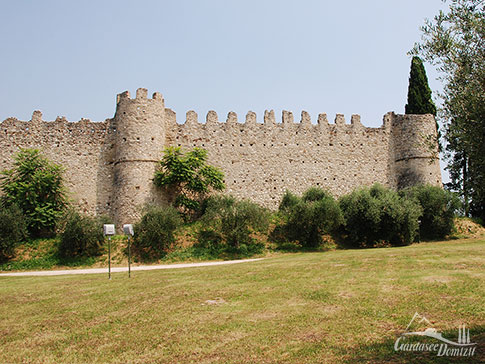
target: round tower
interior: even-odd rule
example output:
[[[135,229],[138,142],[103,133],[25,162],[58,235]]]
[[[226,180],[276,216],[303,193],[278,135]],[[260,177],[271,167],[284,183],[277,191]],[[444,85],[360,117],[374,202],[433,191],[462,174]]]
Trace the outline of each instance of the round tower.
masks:
[[[128,91],[117,95],[117,105],[113,123],[115,138],[114,178],[114,216],[115,222],[119,228],[125,223],[134,223],[141,215],[141,209],[147,204],[159,202],[162,196],[155,188],[153,181],[154,173],[157,163],[162,156],[165,140],[165,112],[163,96],[159,93],[154,93],[152,99],[148,99],[146,89],[141,88],[137,90],[135,99],[131,99]]]
[[[437,131],[435,118],[432,114],[418,115],[413,114],[399,115],[391,114],[392,125],[393,149],[390,154],[394,156],[395,182],[395,188],[400,189],[419,184],[430,184],[442,187],[442,181],[439,160]]]

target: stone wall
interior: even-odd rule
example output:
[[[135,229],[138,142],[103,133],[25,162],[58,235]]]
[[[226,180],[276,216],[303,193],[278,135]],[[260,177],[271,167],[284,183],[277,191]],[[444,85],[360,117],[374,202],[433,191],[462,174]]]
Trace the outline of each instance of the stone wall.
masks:
[[[302,112],[300,122],[295,122],[291,112],[284,111],[281,119],[277,124],[273,111],[267,112],[264,118],[264,123],[256,123],[256,116],[252,111],[247,114],[245,123],[239,123],[235,113],[229,113],[226,122],[218,122],[216,112],[210,111],[205,124],[198,123],[197,116],[194,112],[187,113],[186,123],[180,125],[169,119],[168,125],[175,128],[174,144],[187,149],[197,146],[208,150],[210,162],[224,170],[227,192],[242,198],[248,198],[271,208],[276,208],[286,188],[299,194],[312,185],[327,189],[336,197],[348,192],[360,185],[370,185],[376,182],[389,185],[391,168],[389,155],[390,145],[390,124],[377,128],[367,128],[362,125],[358,115],[353,116],[350,124],[346,124],[343,115],[337,115],[334,124],[329,124],[325,114],[320,115],[316,124],[312,124],[308,113]]]
[[[325,114],[321,114],[313,124],[305,110],[297,122],[291,112],[283,111],[281,119],[277,121],[273,111],[265,112],[263,123],[258,123],[254,112],[248,112],[244,122],[238,122],[236,113],[230,112],[225,122],[219,121],[216,112],[210,110],[204,123],[199,122],[196,112],[189,111],[183,124],[176,123],[176,113],[165,107],[161,94],[155,93],[151,99],[147,97],[147,89],[139,89],[133,100],[127,91],[117,96],[117,109],[114,118],[95,123],[85,119],[71,123],[61,117],[52,122],[41,121],[41,112],[35,111],[30,122],[10,118],[0,123],[0,170],[12,166],[12,156],[21,148],[40,148],[46,156],[66,168],[65,176],[72,200],[85,212],[91,214],[109,214],[117,224],[132,222],[139,216],[143,204],[163,202],[167,198],[154,188],[152,179],[155,168],[165,146],[172,145],[189,149],[197,146],[208,150],[210,163],[220,167],[225,174],[227,192],[241,198],[248,198],[271,208],[276,208],[285,189],[300,193],[310,186],[318,186],[328,190],[337,197],[361,185],[370,185],[377,182],[396,189],[419,183],[441,184],[441,176],[437,157],[435,120],[432,115],[397,115],[388,112],[384,117],[382,127],[370,128],[362,126],[359,115],[353,115],[349,125],[341,114],[337,115],[334,123],[329,123]]]
[[[396,179],[392,182],[392,186],[398,189],[417,184],[423,184],[442,185],[440,168],[438,160],[438,150],[436,124],[434,117],[431,115],[396,115],[392,114],[392,128],[393,132],[392,143],[392,147],[394,163],[394,169],[392,176]]]
[[[31,121],[22,121],[12,118],[7,119],[0,124],[0,170],[11,168],[13,161],[13,156],[22,148],[36,148],[41,149],[44,155],[65,168],[64,174],[70,199],[84,212],[91,214],[109,214],[111,209],[113,192],[112,151],[114,143],[110,143],[111,135],[109,128],[110,120],[102,122],[92,122],[86,119],[75,122],[70,122],[59,116],[55,121],[47,122],[42,120],[42,115],[40,111],[34,111]]]

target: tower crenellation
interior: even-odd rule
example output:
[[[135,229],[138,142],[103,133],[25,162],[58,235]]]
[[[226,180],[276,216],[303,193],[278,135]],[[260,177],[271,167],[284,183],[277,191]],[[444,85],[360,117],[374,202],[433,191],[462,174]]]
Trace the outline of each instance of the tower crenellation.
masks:
[[[113,118],[98,123],[85,118],[73,123],[63,117],[57,117],[55,121],[43,121],[41,111],[34,111],[30,121],[21,121],[15,118],[10,118],[0,123],[0,169],[11,167],[12,156],[19,148],[34,147],[42,149],[47,156],[65,167],[67,183],[73,199],[83,211],[92,214],[110,214],[118,224],[131,223],[140,216],[141,208],[146,204],[163,202],[166,198],[153,185],[154,172],[165,146],[179,146],[185,149],[200,147],[208,150],[209,162],[223,170],[228,192],[240,198],[249,198],[270,208],[276,208],[286,188],[298,194],[313,185],[324,188],[337,197],[361,185],[370,185],[377,182],[396,189],[419,183],[442,184],[436,146],[436,124],[433,115],[398,115],[392,112],[384,114],[382,126],[375,128],[366,127],[358,114],[352,115],[348,125],[343,114],[336,114],[334,123],[329,123],[326,113],[319,114],[313,124],[309,112],[303,111],[297,121],[291,111],[283,110],[277,121],[274,110],[266,110],[260,123],[255,112],[249,111],[240,122],[236,113],[230,111],[224,121],[219,121],[216,111],[210,110],[202,123],[194,110],[187,111],[183,123],[177,123],[175,112],[166,107],[162,94],[156,92],[149,98],[147,89],[139,88],[133,98],[127,90],[116,96],[116,112]]]
[[[274,125],[276,124],[274,110],[265,110],[264,115],[264,124],[267,125]]]
[[[245,124],[249,125],[247,126],[255,125],[257,122],[257,118],[256,113],[252,111],[248,111],[246,115]]]
[[[301,114],[301,119],[300,124],[303,126],[310,126],[312,125],[311,118],[308,112],[306,111],[302,111]]]
[[[328,121],[326,113],[321,113],[318,115],[317,124],[321,126],[326,126],[328,125]]]
[[[346,124],[345,117],[343,114],[337,114],[335,118],[335,125],[344,125]]]
[[[213,124],[217,124],[218,122],[218,116],[216,111],[211,110],[207,112],[206,119],[206,124],[208,125]]]

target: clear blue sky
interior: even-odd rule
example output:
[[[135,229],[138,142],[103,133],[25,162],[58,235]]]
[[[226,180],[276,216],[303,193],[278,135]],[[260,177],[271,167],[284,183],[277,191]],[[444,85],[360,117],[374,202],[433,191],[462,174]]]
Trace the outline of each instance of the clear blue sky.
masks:
[[[348,122],[352,113],[361,114],[363,123],[368,126],[379,126],[386,111],[403,113],[406,100],[410,61],[406,53],[420,37],[420,27],[426,18],[431,18],[447,5],[440,0],[296,1],[281,0],[207,1],[182,0],[164,1],[106,1],[0,0],[1,77],[0,90],[0,121],[12,115],[23,120],[29,120],[34,109],[41,109],[45,120],[54,120],[58,114],[74,121],[84,117],[99,121],[112,117],[115,109],[115,94],[127,90],[134,93],[137,87],[147,87],[150,93],[160,91],[165,97],[166,105],[176,111],[178,122],[184,120],[186,110],[194,109],[202,120],[209,109],[216,110],[223,121],[229,111],[237,111],[239,120],[243,120],[248,110],[256,111],[261,122],[264,109],[274,109],[279,120],[282,109],[293,111],[297,120],[302,109],[308,111],[315,123],[318,112],[326,112],[332,122],[336,113],[344,113]],[[432,68],[427,65],[431,88],[436,91],[440,85]]]

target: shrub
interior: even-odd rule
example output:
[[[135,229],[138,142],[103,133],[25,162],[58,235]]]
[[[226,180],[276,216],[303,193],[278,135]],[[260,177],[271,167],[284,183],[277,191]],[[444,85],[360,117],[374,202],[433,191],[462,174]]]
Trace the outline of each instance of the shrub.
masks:
[[[454,216],[461,206],[461,202],[456,194],[436,186],[426,185],[419,185],[402,190],[400,194],[406,198],[415,200],[419,203],[423,211],[420,221],[419,230],[419,235],[420,239],[438,239],[443,238],[451,233],[454,227]]]
[[[175,230],[181,226],[183,222],[177,210],[171,206],[161,207],[149,206],[146,210],[140,221],[134,227],[134,236],[133,247],[147,256],[154,257],[164,256],[175,241]]]
[[[198,232],[196,248],[201,248],[207,251],[208,255],[217,256],[224,251],[224,244],[222,234],[210,228],[205,227],[205,228],[199,230]]]
[[[370,188],[366,187],[355,190],[351,193],[340,198],[339,203],[341,209],[345,220],[343,231],[345,240],[353,247],[367,247],[379,245],[385,243],[393,245],[407,245],[414,241],[418,228],[418,219],[422,212],[420,206],[414,201],[403,198],[396,192],[390,190],[380,185],[376,184]]]
[[[300,197],[294,194],[290,191],[286,190],[284,195],[283,196],[279,206],[279,211],[283,211],[287,212],[288,211],[293,207],[301,201]]]
[[[15,205],[8,206],[10,207],[0,209],[0,260],[4,260],[10,258],[13,253],[15,248],[18,243],[27,238],[27,231],[24,217],[20,209]]]
[[[82,215],[75,211],[71,211],[66,214],[63,231],[60,235],[59,254],[63,257],[67,257],[88,256],[86,257],[101,255],[103,248],[104,237],[102,225],[105,222],[103,218],[95,218],[88,216]]]
[[[316,187],[310,187],[304,192],[302,197],[303,201],[308,202],[313,202],[320,201],[325,199],[332,198],[332,196],[327,192],[324,189]]]
[[[19,153],[15,156],[14,169],[2,171],[2,180],[0,184],[0,188],[3,193],[1,200],[4,206],[8,206],[15,204],[19,207],[25,217],[26,222],[29,233],[32,237],[46,236],[54,234],[56,225],[58,221],[62,216],[65,208],[67,204],[63,182],[62,174],[63,170],[61,166],[53,163],[42,156],[39,150],[33,149],[21,149]]]
[[[221,170],[211,165],[207,164],[207,151],[200,148],[194,148],[193,150],[185,152],[179,147],[169,147],[164,150],[164,155],[154,176],[154,184],[158,187],[167,189],[168,194],[172,197],[170,203],[181,210],[186,218],[193,217],[199,213],[201,201],[213,190],[221,191],[225,188],[224,181],[224,175]]]
[[[328,193],[322,189],[313,187],[307,190],[301,198],[288,191],[284,195],[279,208],[280,212],[283,216],[283,224],[275,227],[272,236],[280,235],[285,238],[279,243],[285,243],[289,241],[298,241],[302,247],[313,248],[318,247],[322,241],[322,234],[331,233],[337,229],[343,222],[342,214],[338,205],[333,197]]]
[[[269,214],[267,210],[252,202],[245,200],[238,201],[233,196],[215,196],[208,198],[205,204],[205,212],[201,220],[203,228],[199,230],[199,243],[226,252],[239,255],[251,255],[262,251],[265,245],[257,242],[253,235],[255,232],[266,233],[268,228],[269,220]]]

